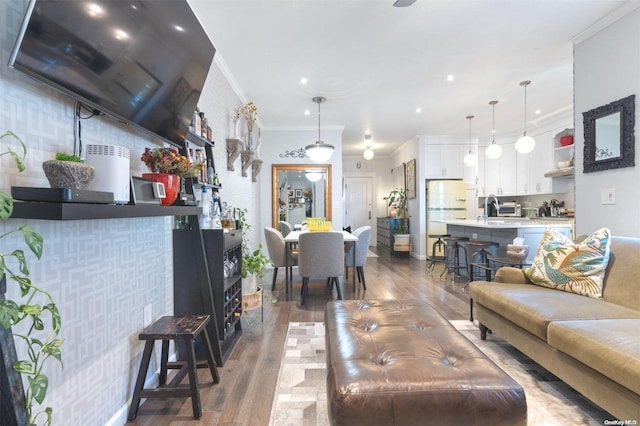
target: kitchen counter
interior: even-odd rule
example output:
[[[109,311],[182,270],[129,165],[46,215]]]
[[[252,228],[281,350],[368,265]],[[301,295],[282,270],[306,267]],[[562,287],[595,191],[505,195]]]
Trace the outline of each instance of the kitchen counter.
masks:
[[[443,223],[450,225],[469,227],[495,229],[507,229],[530,228],[541,228],[545,229],[550,226],[554,227],[572,228],[573,224],[572,221],[560,219],[555,219],[551,218],[545,219],[510,218],[509,218],[491,218],[487,221],[470,219],[463,220],[459,219],[453,220],[434,220],[437,222]]]
[[[441,220],[437,221],[447,225],[447,232],[453,236],[465,236],[472,240],[478,240],[498,242],[500,246],[496,254],[499,257],[506,257],[506,251],[507,245],[512,243],[514,239],[518,237],[524,239],[524,244],[530,248],[527,257],[527,263],[531,263],[544,233],[547,228],[553,228],[567,237],[572,239],[573,220],[558,218],[544,218],[538,219],[498,217],[489,219],[486,223],[484,220]]]

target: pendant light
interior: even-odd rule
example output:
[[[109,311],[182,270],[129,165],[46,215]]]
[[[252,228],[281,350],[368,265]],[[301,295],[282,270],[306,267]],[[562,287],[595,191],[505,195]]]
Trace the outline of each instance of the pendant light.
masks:
[[[311,100],[318,104],[318,140],[313,144],[307,145],[305,148],[306,155],[314,162],[324,162],[328,161],[331,157],[335,148],[334,149],[334,145],[326,144],[321,140],[320,135],[320,104],[326,101],[326,98],[322,97],[315,97]]]
[[[371,147],[371,135],[369,134],[365,134],[364,136],[366,149],[365,150],[364,149],[363,156],[365,160],[369,160],[373,159],[375,154]]]
[[[485,150],[485,156],[490,159],[499,159],[502,153],[502,149],[500,145],[496,144],[495,139],[495,106],[498,102],[497,99],[489,102],[493,109],[493,114],[492,137],[492,144],[488,146]]]
[[[515,148],[517,152],[524,154],[530,153],[535,147],[535,141],[532,137],[528,136],[527,137],[526,128],[527,117],[526,113],[527,109],[526,110],[527,105],[526,88],[532,82],[527,80],[528,81],[522,81],[519,85],[524,87],[525,96],[524,99],[524,129],[523,136],[516,141]]]
[[[475,117],[472,115],[470,115],[465,118],[469,120],[469,153],[464,156],[464,160],[463,161],[465,166],[470,167],[472,167],[476,165],[477,160],[477,156],[472,152],[471,145],[471,120]]]

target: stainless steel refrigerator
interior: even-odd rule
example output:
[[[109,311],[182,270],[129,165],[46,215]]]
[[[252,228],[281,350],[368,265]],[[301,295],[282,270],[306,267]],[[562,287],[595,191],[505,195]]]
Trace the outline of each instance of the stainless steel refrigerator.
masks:
[[[427,256],[432,256],[432,247],[437,238],[428,238],[432,234],[445,234],[447,229],[446,224],[435,222],[437,220],[467,219],[467,183],[461,180],[429,180],[426,184],[427,216],[426,218],[427,228]],[[444,252],[440,251],[436,251],[435,256],[444,256]]]

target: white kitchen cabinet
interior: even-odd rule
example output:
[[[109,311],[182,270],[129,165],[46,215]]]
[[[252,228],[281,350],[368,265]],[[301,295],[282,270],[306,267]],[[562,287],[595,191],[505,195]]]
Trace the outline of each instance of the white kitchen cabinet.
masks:
[[[517,153],[517,178],[517,194],[522,195],[543,194],[552,192],[552,182],[551,178],[545,177],[545,172],[550,168],[553,161],[553,138],[547,135],[536,136],[536,145],[533,151],[527,154]]]
[[[481,155],[479,158],[479,170],[478,174],[479,178],[478,193],[481,196],[492,194],[499,196],[504,195],[514,195],[517,193],[516,164],[516,158],[515,143],[501,144],[502,150],[502,155],[497,159],[489,159],[484,154],[484,149],[480,149]]]
[[[465,179],[465,168],[463,162],[465,151],[465,145],[455,145],[436,144],[432,145],[425,145],[425,179]]]

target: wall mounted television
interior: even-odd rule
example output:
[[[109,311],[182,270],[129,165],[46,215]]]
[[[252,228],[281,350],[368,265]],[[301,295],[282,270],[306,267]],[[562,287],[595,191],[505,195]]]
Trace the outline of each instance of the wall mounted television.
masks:
[[[182,146],[215,53],[214,47],[186,0],[117,0],[30,0],[25,18],[10,58],[9,65],[91,107],[173,144]]]

